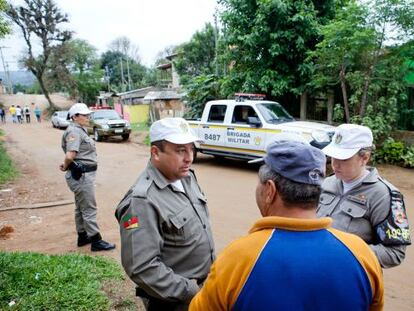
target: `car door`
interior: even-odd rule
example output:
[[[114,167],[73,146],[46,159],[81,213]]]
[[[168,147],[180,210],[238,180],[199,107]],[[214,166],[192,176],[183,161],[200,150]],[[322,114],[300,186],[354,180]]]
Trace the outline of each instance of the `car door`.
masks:
[[[216,146],[224,147],[226,144],[225,136],[226,132],[226,127],[224,123],[226,113],[227,109],[227,105],[221,104],[212,104],[210,108],[207,120],[207,122],[201,124],[199,131],[200,137],[203,141],[200,148],[207,149],[217,149]]]
[[[235,152],[250,153],[257,155],[258,151],[263,151],[265,148],[265,132],[261,125],[258,113],[256,112],[254,107],[241,103],[234,106],[230,124],[227,128],[226,135],[227,146],[234,149]],[[257,124],[251,124],[253,120],[257,121]]]

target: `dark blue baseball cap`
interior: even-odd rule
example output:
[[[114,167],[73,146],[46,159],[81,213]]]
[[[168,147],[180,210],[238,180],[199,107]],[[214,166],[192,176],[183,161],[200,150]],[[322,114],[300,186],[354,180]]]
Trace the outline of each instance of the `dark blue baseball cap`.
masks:
[[[306,143],[298,141],[292,141],[280,140],[269,144],[266,150],[266,155],[262,158],[249,161],[249,163],[265,162],[272,170],[286,178],[299,183],[317,185],[321,185],[325,175],[326,163],[326,156],[322,151]]]

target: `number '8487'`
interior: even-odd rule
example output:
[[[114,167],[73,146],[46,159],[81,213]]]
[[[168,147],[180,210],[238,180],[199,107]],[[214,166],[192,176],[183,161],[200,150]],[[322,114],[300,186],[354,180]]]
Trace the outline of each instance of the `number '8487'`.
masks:
[[[205,134],[204,136],[204,140],[209,140],[218,141],[220,140],[220,136],[222,135],[214,134]]]

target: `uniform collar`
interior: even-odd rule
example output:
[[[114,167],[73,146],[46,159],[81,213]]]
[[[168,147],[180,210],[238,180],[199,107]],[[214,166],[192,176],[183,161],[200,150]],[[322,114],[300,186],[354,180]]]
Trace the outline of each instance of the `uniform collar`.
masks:
[[[73,126],[81,129],[86,133],[87,133],[87,130],[79,124],[75,122],[72,122],[72,124]]]
[[[149,176],[160,189],[164,189],[165,188],[171,184],[171,182],[165,178],[165,177],[151,162],[151,160],[149,160],[147,167],[147,169]],[[187,177],[185,177],[181,179],[182,182],[185,189],[185,181]]]
[[[327,217],[314,219],[287,218],[285,217],[269,216],[271,217],[265,217],[257,221],[250,230],[249,233],[251,233],[262,230],[267,229],[283,229],[293,231],[312,231],[324,229],[329,228],[332,222],[332,219]]]
[[[369,172],[369,173],[362,181],[362,183],[374,183],[378,181],[378,172],[376,168],[372,167],[368,167],[367,169]]]
[[[342,181],[333,174],[333,175],[328,178],[332,181],[328,182],[327,182],[323,184],[323,190],[328,192],[342,194],[343,190]],[[369,172],[369,173],[361,182],[361,184],[365,184],[374,183],[378,181],[378,172],[376,168],[372,167],[366,167]],[[334,179],[333,183],[331,178],[332,178]]]

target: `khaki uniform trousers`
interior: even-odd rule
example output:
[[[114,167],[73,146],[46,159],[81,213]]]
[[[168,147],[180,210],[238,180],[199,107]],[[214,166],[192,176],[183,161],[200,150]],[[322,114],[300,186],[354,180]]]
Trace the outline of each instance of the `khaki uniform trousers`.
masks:
[[[82,232],[86,232],[89,237],[94,236],[99,233],[99,228],[97,222],[97,211],[95,195],[95,185],[96,171],[84,173],[80,179],[78,180],[73,179],[69,170],[65,176],[69,189],[75,194],[75,219],[76,229],[78,233]]]

